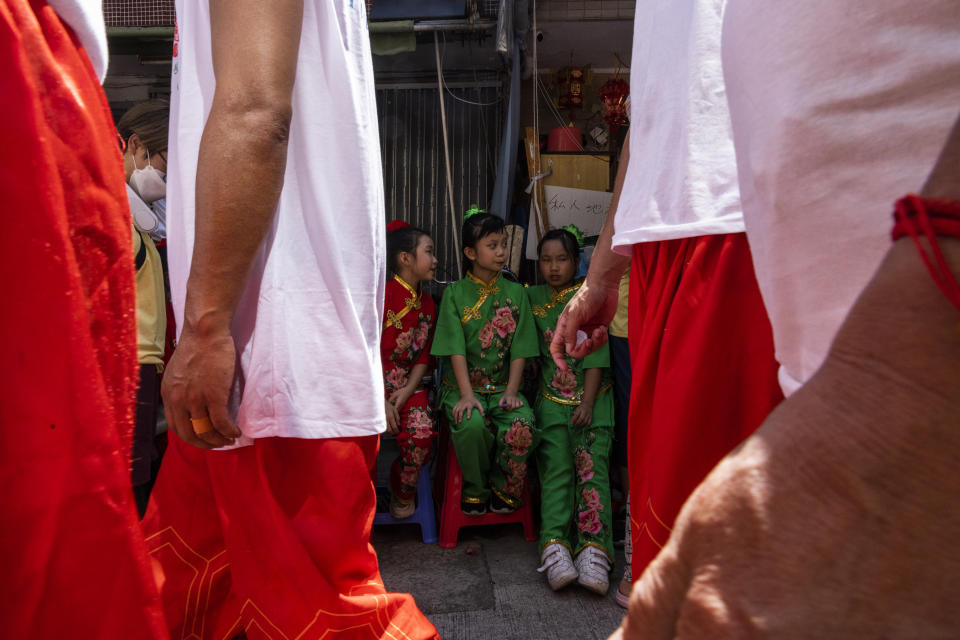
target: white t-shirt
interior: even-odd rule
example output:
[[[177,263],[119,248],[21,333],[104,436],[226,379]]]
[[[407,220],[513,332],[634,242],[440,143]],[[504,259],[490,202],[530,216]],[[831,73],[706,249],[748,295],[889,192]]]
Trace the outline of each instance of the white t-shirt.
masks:
[[[231,405],[245,438],[278,436],[308,438],[346,437],[379,433],[385,429],[379,344],[385,277],[385,233],[383,189],[374,84],[364,2],[309,0],[305,1],[284,183],[276,214],[253,265],[232,326],[241,364]],[[215,80],[212,67],[208,2],[177,0],[178,38],[172,78],[167,217],[169,271],[178,330],[182,325],[186,286],[194,242],[194,191],[200,139],[214,96]]]
[[[730,0],[724,31],[723,59],[737,152],[743,207],[756,273],[773,328],[782,388],[791,394],[819,368],[843,319],[890,247],[891,212],[896,198],[921,189],[960,110],[960,7],[956,0],[807,0],[800,2],[757,0]]]
[[[94,70],[102,84],[106,74],[108,59],[108,53],[104,19],[102,9],[102,0],[48,0],[48,4],[54,9],[62,21],[72,29],[90,58]]]
[[[632,244],[646,242],[744,231],[732,137],[720,58],[722,16],[726,0],[651,0],[637,3],[631,64],[631,107],[630,158],[615,220],[614,249],[628,254]]]

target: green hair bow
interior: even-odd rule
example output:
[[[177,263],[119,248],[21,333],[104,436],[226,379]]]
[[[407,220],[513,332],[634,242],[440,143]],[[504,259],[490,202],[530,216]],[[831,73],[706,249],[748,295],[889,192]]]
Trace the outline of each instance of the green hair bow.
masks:
[[[479,208],[476,204],[472,204],[470,208],[464,213],[464,220],[469,219],[470,217],[479,213],[485,213],[486,211]]]
[[[584,242],[584,236],[582,232],[576,225],[572,224],[568,224],[561,228],[566,231],[567,231],[573,235],[578,243],[578,247],[582,249]]]

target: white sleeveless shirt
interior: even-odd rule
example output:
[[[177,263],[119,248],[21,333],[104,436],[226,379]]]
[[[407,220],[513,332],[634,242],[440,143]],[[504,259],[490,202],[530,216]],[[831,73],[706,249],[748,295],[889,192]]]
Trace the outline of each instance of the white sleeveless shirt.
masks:
[[[230,407],[244,436],[238,444],[249,444],[249,438],[270,437],[328,438],[377,434],[385,429],[379,342],[385,279],[385,233],[383,188],[373,74],[363,0],[306,0],[292,102],[293,110],[283,187],[273,222],[255,259],[232,326],[239,356],[239,368]],[[195,183],[200,139],[214,97],[215,79],[212,66],[208,2],[178,0],[172,81],[167,216],[170,281],[178,327],[182,327],[186,287],[194,241]]]
[[[807,381],[822,364],[841,323],[889,249],[893,202],[908,192],[919,192],[934,164],[960,111],[960,4],[955,0],[807,0],[800,2],[757,0],[730,0],[723,35],[723,63],[730,104],[746,227],[758,281],[771,320],[782,387],[788,395]]]
[[[108,60],[108,53],[103,12],[101,0],[49,0],[48,4],[54,9],[60,19],[70,27],[81,43],[89,58],[96,74],[102,84],[106,75]]]
[[[721,63],[722,18],[726,0],[650,0],[637,3],[631,65],[631,104],[630,157],[615,219],[614,250],[628,255],[635,243],[744,232],[744,223],[739,194],[736,159]]]

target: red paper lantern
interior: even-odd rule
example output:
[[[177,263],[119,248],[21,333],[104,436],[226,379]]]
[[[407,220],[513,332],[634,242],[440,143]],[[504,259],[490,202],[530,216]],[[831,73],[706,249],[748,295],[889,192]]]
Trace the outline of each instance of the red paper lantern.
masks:
[[[626,102],[629,95],[629,85],[625,80],[618,78],[611,78],[599,88],[598,95],[603,104],[604,119],[609,126],[611,133],[615,132],[628,121],[628,114],[626,108]]]
[[[561,108],[575,109],[583,107],[583,69],[575,67],[568,67],[558,71],[557,81],[559,97],[557,105]]]

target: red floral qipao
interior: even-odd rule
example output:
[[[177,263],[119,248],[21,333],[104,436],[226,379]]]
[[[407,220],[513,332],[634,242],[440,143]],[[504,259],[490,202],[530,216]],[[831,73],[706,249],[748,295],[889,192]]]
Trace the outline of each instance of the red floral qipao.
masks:
[[[381,345],[381,356],[384,374],[385,394],[387,398],[407,384],[409,374],[415,365],[430,363],[430,351],[436,314],[434,300],[428,295],[421,295],[397,275],[386,283],[383,331]],[[417,389],[400,409],[400,432],[397,437],[401,452],[391,469],[391,487],[396,497],[402,501],[413,500],[419,471],[429,458],[435,433],[426,390],[421,387]]]

